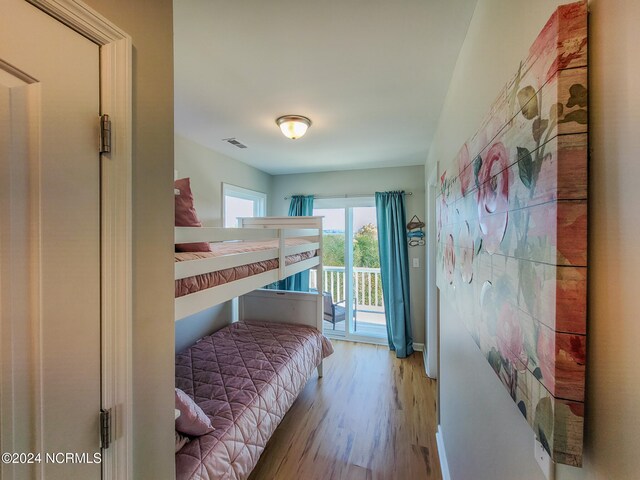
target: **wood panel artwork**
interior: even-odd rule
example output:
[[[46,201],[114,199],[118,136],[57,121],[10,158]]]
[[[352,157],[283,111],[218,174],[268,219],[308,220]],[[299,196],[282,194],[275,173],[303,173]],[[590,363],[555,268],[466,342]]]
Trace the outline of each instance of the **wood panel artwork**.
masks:
[[[587,268],[587,162],[588,158],[587,91],[587,3],[582,1],[559,7],[546,24],[514,76],[501,91],[477,133],[463,145],[457,157],[442,168],[441,192],[437,200],[439,266],[437,280],[442,296],[454,306],[480,349],[545,448],[556,462],[580,467],[582,460],[586,342]]]

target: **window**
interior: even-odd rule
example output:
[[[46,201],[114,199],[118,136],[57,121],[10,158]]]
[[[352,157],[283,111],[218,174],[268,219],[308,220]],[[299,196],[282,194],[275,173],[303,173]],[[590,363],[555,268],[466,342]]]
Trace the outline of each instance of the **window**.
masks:
[[[267,194],[228,184],[223,183],[223,220],[225,228],[239,227],[238,217],[258,217],[266,215],[266,195]]]

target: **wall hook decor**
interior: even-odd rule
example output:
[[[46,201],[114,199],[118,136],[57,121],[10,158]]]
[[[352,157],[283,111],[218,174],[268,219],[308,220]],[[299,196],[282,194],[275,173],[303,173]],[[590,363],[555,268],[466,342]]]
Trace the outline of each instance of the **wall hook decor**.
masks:
[[[409,246],[421,246],[425,245],[425,234],[424,230],[425,224],[416,214],[410,220],[410,221],[407,225],[408,233],[407,231],[408,243]]]
[[[425,223],[421,220],[419,218],[416,214],[410,220],[410,221],[407,225],[407,230],[412,230],[420,228],[421,229],[425,227]]]

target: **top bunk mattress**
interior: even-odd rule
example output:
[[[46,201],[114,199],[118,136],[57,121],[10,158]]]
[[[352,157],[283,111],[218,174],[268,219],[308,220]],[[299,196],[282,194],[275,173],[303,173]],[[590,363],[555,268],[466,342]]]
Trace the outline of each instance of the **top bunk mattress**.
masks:
[[[176,479],[181,480],[246,479],[257,462],[267,442],[321,360],[334,352],[331,342],[313,327],[271,322],[242,321],[230,325],[203,339],[188,349],[176,355],[176,387],[181,389],[195,401],[212,421],[213,432],[192,439],[176,455]]]
[[[278,258],[266,260],[181,279],[175,281],[175,298],[183,296],[271,270],[279,268],[279,262]],[[196,260],[235,254],[257,252],[279,247],[279,239],[274,240],[211,243],[212,252],[175,252],[175,262]],[[313,250],[284,257],[286,266],[306,260],[317,255],[317,251]],[[293,246],[313,243],[308,240],[301,238],[290,238],[285,240],[286,246]]]

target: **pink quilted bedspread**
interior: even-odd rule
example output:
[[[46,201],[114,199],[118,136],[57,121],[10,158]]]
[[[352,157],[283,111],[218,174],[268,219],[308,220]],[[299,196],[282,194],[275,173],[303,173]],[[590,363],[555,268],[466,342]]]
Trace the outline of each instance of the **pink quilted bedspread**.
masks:
[[[288,324],[248,321],[235,323],[216,332],[176,356],[176,386],[191,396],[211,419],[215,430],[208,434],[192,439],[176,455],[176,476],[177,480],[192,479],[246,479],[256,464],[268,440],[304,386],[308,378],[323,358],[334,352],[329,340],[313,328]]]
[[[278,268],[280,261],[276,258],[230,268],[186,278],[175,281],[175,299],[183,296],[227,283]],[[212,252],[175,252],[175,262],[194,260],[236,254],[262,251],[278,247],[280,242],[276,239],[267,241],[223,242],[210,244]],[[316,250],[285,256],[285,264],[288,266],[316,256]],[[293,246],[311,243],[304,238],[290,238],[286,240],[286,246]]]

